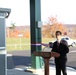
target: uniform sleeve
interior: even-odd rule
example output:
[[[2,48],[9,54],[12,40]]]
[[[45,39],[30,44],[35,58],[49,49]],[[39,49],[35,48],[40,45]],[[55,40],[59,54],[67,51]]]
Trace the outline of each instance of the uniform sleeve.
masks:
[[[65,43],[65,47],[66,53],[69,53],[69,49],[67,41]]]
[[[57,52],[55,51],[56,49],[55,50],[56,46],[55,42],[54,41],[53,46],[51,51],[53,52]]]
[[[67,54],[69,51],[69,49],[67,41],[63,40],[62,42],[64,46],[64,52],[63,53]]]

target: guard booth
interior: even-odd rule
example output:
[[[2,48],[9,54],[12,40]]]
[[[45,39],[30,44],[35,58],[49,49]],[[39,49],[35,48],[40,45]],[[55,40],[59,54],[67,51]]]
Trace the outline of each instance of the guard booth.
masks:
[[[11,11],[11,9],[4,8],[0,8],[0,75],[7,75],[7,70],[6,72],[7,68],[7,64],[6,51],[6,28],[5,19],[8,18],[9,15]]]

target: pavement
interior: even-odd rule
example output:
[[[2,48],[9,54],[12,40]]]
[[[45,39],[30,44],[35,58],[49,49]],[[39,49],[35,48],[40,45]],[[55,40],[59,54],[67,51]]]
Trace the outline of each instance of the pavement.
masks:
[[[7,70],[7,75],[44,75],[44,68],[35,70],[33,70],[30,68],[31,64],[31,54],[29,50],[25,50],[23,51],[18,51],[8,52],[8,54],[12,54],[13,64],[14,62],[14,68],[11,68]],[[76,48],[70,48],[70,53],[68,55],[68,60],[67,67],[67,71],[68,75],[72,75],[70,74],[76,75],[76,49],[75,51]],[[53,58],[51,58],[49,62],[50,68],[49,66],[50,74],[48,75],[55,75],[55,68]],[[10,64],[11,66],[11,63]],[[28,70],[28,71],[27,72],[27,70]]]
[[[7,70],[7,75],[44,75],[45,72],[44,72],[44,68],[41,69],[33,70],[32,69],[29,69],[29,68],[25,71],[25,69],[21,69],[21,68],[14,68],[14,69],[9,69]],[[76,70],[68,67],[67,67],[67,75],[70,75],[73,74],[73,75],[76,75]],[[55,73],[55,67],[54,66],[51,66],[49,67],[49,75],[56,75],[56,73]],[[27,71],[27,70],[29,70]],[[28,72],[29,71],[29,72]],[[61,74],[62,75],[62,74]]]
[[[25,72],[20,70],[14,69],[8,69],[7,71],[7,75],[37,75],[32,73],[28,72]]]
[[[56,75],[55,68],[54,66],[51,67],[50,65],[49,70],[49,75]],[[76,75],[76,70],[71,69],[67,67],[67,75],[72,75],[70,74]],[[44,69],[40,70],[39,70],[35,73],[38,75],[44,75]],[[61,75],[63,75],[62,72]]]

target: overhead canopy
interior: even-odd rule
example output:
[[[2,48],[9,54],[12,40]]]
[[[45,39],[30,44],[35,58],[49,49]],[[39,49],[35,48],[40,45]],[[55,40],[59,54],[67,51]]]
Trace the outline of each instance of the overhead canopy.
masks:
[[[6,13],[5,18],[9,18],[8,17],[11,11],[11,9],[5,8],[0,8],[0,13],[5,13],[5,15]]]

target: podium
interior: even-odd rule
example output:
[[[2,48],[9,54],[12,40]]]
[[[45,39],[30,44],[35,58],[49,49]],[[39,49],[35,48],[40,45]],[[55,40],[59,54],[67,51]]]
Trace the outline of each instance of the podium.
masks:
[[[51,52],[34,52],[35,57],[36,56],[40,56],[43,57],[45,64],[45,75],[49,75],[49,60],[51,57]]]

